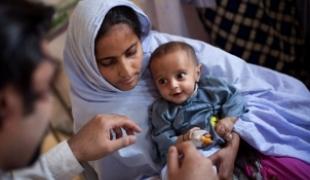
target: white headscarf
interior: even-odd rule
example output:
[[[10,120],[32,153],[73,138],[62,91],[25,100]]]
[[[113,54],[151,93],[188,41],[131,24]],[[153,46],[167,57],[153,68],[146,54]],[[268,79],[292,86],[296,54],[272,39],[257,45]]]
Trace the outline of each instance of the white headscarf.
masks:
[[[268,69],[246,63],[242,60],[219,49],[202,42],[156,32],[150,30],[151,25],[147,17],[142,10],[129,1],[123,0],[81,0],[77,6],[71,17],[67,35],[67,39],[64,53],[65,67],[71,83],[71,99],[74,119],[75,131],[97,114],[104,113],[113,113],[125,115],[139,124],[144,131],[138,135],[137,143],[114,153],[110,156],[95,162],[95,166],[100,178],[105,179],[137,179],[154,174],[158,169],[152,160],[154,150],[149,133],[149,123],[148,108],[157,95],[147,67],[150,54],[158,45],[172,40],[185,41],[194,47],[198,58],[203,65],[202,74],[222,78],[239,89],[246,99],[249,112],[244,114],[235,125],[235,130],[245,140],[264,154],[296,157],[310,163],[310,94],[303,84],[295,79]],[[95,37],[106,14],[111,8],[120,5],[129,6],[138,14],[143,33],[142,42],[144,57],[142,75],[138,85],[130,91],[122,91],[115,88],[104,79],[99,72],[95,58]]]
[[[111,0],[82,0],[77,6],[72,15],[68,29],[67,37],[64,54],[65,67],[71,82],[71,99],[73,112],[75,132],[95,115],[102,113],[113,113],[125,115],[137,122],[144,131],[138,135],[137,143],[129,147],[119,151],[101,161],[98,161],[96,167],[101,177],[105,179],[126,179],[132,177],[136,178],[149,175],[153,175],[157,170],[156,166],[153,162],[151,156],[154,149],[152,146],[148,131],[148,120],[146,119],[149,105],[153,102],[155,89],[151,83],[151,78],[146,68],[147,61],[144,59],[143,72],[141,79],[136,87],[130,91],[121,91],[111,85],[103,78],[98,69],[95,58],[95,39],[105,16],[110,9],[116,6],[123,5],[131,7],[137,12],[142,28],[142,40],[149,33],[151,25],[147,16],[143,13],[141,9],[129,1]]]

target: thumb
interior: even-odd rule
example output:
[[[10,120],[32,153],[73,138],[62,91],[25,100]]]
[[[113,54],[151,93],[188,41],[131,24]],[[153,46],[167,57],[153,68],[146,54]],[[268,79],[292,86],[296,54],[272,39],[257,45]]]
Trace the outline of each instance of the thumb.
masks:
[[[228,142],[232,141],[232,133],[228,132],[225,134],[225,140]]]
[[[179,167],[179,163],[178,160],[179,162],[178,154],[177,150],[175,146],[171,146],[169,149],[167,161],[168,173],[169,176],[176,173],[177,172]]]
[[[114,151],[122,148],[135,143],[136,141],[136,136],[132,135],[127,135],[129,136],[124,136],[120,138],[116,139],[110,141],[110,146],[109,144],[110,148],[109,148],[112,152]]]

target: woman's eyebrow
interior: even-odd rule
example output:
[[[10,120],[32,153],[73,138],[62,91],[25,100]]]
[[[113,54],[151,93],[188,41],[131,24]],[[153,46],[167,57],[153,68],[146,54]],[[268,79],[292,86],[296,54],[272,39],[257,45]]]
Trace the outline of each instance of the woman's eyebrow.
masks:
[[[110,57],[97,58],[96,61],[102,61],[115,58],[115,56],[108,56]]]
[[[135,46],[136,46],[138,42],[134,42],[133,44],[126,49],[123,53],[124,54]]]
[[[99,61],[101,61],[104,60],[102,61],[115,58],[115,56],[110,56],[106,57],[98,58],[95,60]],[[130,50],[132,48],[137,45],[138,42],[135,42],[127,48],[122,54],[124,54]]]

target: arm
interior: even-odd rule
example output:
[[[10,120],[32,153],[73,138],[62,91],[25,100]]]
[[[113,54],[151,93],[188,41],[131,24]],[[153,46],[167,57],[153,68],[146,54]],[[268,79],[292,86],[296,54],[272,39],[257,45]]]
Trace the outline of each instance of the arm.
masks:
[[[57,145],[41,156],[37,162],[33,166],[26,168],[20,170],[12,171],[12,176],[17,179],[48,179],[55,180],[59,179],[68,180],[82,173],[84,169],[78,161],[69,146],[67,141],[63,141]]]
[[[200,81],[199,82],[199,87],[208,95],[209,101],[210,101],[214,104],[219,105],[220,109],[219,110],[221,118],[230,116],[231,117],[238,117],[244,113],[245,113],[245,99],[235,87],[227,83],[226,81],[219,78],[209,77],[202,77]]]
[[[222,179],[232,179],[235,159],[236,158],[239,147],[240,140],[239,136],[235,133],[233,131],[232,136],[232,140],[228,142],[228,144],[223,148],[216,153],[211,156],[210,157],[210,158],[215,165],[217,166],[219,178]]]
[[[204,91],[208,96],[209,100],[219,108],[218,111],[219,112],[218,117],[221,118],[216,121],[218,122],[211,125],[213,125],[218,135],[227,141],[230,141],[232,137],[231,133],[233,129],[235,122],[240,116],[246,112],[245,104],[245,100],[237,90],[237,89],[224,81],[217,78],[210,77],[204,78],[200,80],[200,88],[204,90]]]
[[[152,130],[151,133],[152,134],[152,138],[155,142],[157,147],[160,154],[161,161],[164,162],[166,161],[166,157],[168,150],[168,148],[172,145],[176,144],[178,137],[172,127],[171,123],[165,116],[165,112],[168,108],[166,107],[164,103],[161,103],[157,101],[153,104],[152,108],[151,117]]]
[[[13,172],[14,177],[23,178],[41,177],[53,179],[69,179],[80,174],[84,170],[80,163],[84,163],[102,158],[119,149],[135,143],[135,133],[142,131],[135,123],[124,116],[112,115],[98,115],[91,120],[67,141],[62,142],[50,150],[41,157],[39,162],[36,163],[35,166],[27,169]],[[110,131],[117,128],[122,128],[126,131],[127,135],[111,140],[110,137]]]
[[[184,142],[179,144],[175,146],[171,146],[169,150],[168,159],[168,179],[173,180],[189,180],[187,179],[196,180],[203,180],[207,178],[209,180],[214,180],[218,179],[214,170],[212,167],[212,162],[208,159],[202,156],[192,143],[188,142]]]
[[[67,141],[64,141],[54,147],[46,153],[40,157],[36,163],[30,167],[18,170],[12,171],[11,174],[14,179],[49,179],[53,180],[62,179],[67,180],[71,179],[75,176],[79,175],[83,170],[83,168],[77,160],[70,149],[68,145]]]

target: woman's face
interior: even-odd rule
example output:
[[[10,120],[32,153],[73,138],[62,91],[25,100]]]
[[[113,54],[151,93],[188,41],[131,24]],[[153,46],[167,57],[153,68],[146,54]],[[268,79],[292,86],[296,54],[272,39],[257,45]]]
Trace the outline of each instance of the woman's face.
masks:
[[[142,48],[140,41],[138,37],[134,32],[127,24],[122,23],[114,25],[108,30],[104,36],[100,37],[96,43],[95,52],[97,64],[100,72],[103,77],[110,83],[115,87],[121,90],[126,91],[133,89],[137,84],[139,80],[140,76],[143,57],[143,53]]]

